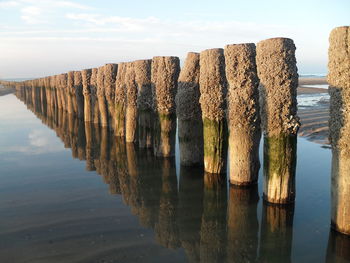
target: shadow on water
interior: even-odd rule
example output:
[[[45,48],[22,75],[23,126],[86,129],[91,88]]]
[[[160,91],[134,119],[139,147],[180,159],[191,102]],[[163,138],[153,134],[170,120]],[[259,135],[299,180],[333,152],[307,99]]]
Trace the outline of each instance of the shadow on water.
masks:
[[[292,262],[294,204],[286,206],[270,205],[264,203],[258,210],[259,198],[258,186],[244,187],[228,186],[227,179],[221,175],[205,174],[202,167],[195,168],[180,166],[178,182],[176,171],[175,158],[155,158],[152,149],[141,149],[133,143],[126,143],[119,138],[115,137],[112,130],[93,123],[85,123],[74,116],[66,113],[56,107],[41,104],[41,100],[25,94],[17,94],[18,98],[24,102],[27,106],[42,122],[55,131],[66,147],[71,149],[73,158],[86,161],[86,170],[95,171],[102,176],[103,180],[108,186],[110,195],[121,195],[124,203],[130,207],[132,214],[136,216],[142,227],[153,231],[155,241],[163,247],[185,253],[188,262]],[[330,232],[326,262],[345,262],[350,260],[348,251],[350,245],[349,238]],[[128,251],[127,253],[137,253],[137,251]]]

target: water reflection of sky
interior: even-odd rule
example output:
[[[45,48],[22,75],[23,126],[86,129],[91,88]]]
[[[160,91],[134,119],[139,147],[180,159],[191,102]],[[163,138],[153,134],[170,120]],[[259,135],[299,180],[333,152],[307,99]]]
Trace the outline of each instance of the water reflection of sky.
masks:
[[[0,119],[2,120],[0,123],[0,143],[2,147],[0,149],[0,155],[13,153],[34,154],[40,154],[63,151],[64,149],[61,142],[49,128],[44,125],[41,125],[41,121],[33,117],[33,113],[27,110],[25,105],[22,103],[18,103],[18,99],[14,95],[10,94],[2,97],[0,97]]]
[[[302,87],[315,88],[321,88],[326,89],[324,93],[301,94],[297,96],[298,106],[299,109],[304,109],[312,107],[328,107],[330,97],[327,90],[328,89],[328,85],[321,85],[317,84],[319,85],[306,85]]]

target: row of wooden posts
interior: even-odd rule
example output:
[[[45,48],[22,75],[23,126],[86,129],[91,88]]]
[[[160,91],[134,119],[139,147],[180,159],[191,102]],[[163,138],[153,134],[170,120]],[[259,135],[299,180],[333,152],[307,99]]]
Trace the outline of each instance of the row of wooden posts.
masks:
[[[295,157],[296,135],[299,125],[297,112],[296,91],[298,80],[295,53],[295,45],[291,39],[283,38],[274,38],[262,41],[257,44],[239,44],[227,45],[224,50],[219,48],[205,50],[200,53],[189,53],[181,71],[178,57],[155,57],[151,60],[140,60],[132,62],[106,65],[98,68],[73,71],[64,74],[26,81],[21,84],[23,89],[31,89],[49,104],[62,109],[88,122],[93,122],[113,129],[116,137],[125,137],[126,142],[138,142],[140,147],[153,147],[155,156],[164,157],[175,156],[175,137],[177,120],[180,148],[180,164],[190,166],[204,164],[204,169],[207,173],[216,174],[225,173],[227,168],[227,147],[229,141],[230,183],[237,185],[249,185],[257,183],[260,165],[259,156],[259,146],[262,126],[265,133],[265,150],[266,154],[265,167],[264,197],[268,202],[280,204],[294,202],[295,196]]]
[[[211,49],[196,53],[189,53],[181,71],[178,57],[155,57],[151,60],[140,60],[126,63],[110,64],[97,68],[77,71],[24,82],[16,85],[23,93],[31,89],[31,94],[37,94],[45,103],[64,110],[86,121],[112,128],[116,137],[125,137],[126,142],[137,142],[141,148],[152,147],[155,155],[161,157],[172,157],[175,153],[176,119],[178,124],[181,164],[189,166],[204,164],[204,168],[207,173],[218,174],[226,172],[227,145],[229,144],[229,178],[231,184],[240,185],[256,184],[260,165],[258,152],[262,129],[264,133],[264,198],[267,202],[281,204],[295,202],[296,138],[300,124],[297,115],[296,91],[298,84],[298,78],[295,55],[295,45],[291,39],[283,38],[275,38],[262,41],[257,44],[242,44],[228,45],[223,49]],[[328,81],[330,85],[331,103],[330,136],[333,152],[333,158],[339,159],[338,166],[332,168],[332,224],[335,229],[343,233],[350,234],[350,185],[348,177],[344,175],[348,169],[348,125],[350,88],[349,57],[349,27],[341,27],[333,30],[330,37]]]

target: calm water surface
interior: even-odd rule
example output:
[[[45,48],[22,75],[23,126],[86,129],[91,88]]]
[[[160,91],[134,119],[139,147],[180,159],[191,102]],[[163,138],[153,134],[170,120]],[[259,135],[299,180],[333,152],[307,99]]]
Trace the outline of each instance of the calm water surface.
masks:
[[[117,141],[109,131],[92,125],[87,125],[62,113],[54,113],[51,118],[31,106],[27,106],[14,95],[7,95],[0,98],[0,262],[350,262],[350,239],[330,232],[330,187],[331,151],[302,138],[298,138],[297,185],[297,197],[295,205],[286,207],[268,206],[262,202],[262,180],[257,188],[243,189],[228,186],[227,180],[205,177],[200,169],[188,169],[178,166],[178,154],[176,159],[156,159],[149,151],[140,151],[137,147]]]

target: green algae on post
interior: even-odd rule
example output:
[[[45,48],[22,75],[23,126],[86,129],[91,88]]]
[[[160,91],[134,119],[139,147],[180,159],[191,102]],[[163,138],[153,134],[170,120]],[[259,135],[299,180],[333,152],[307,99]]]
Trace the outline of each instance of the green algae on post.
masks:
[[[284,38],[273,38],[262,41],[257,44],[257,56],[256,58],[258,74],[260,81],[261,118],[264,131],[264,198],[267,202],[281,204],[292,203],[295,199],[295,176],[296,154],[296,136],[300,125],[297,110],[296,91],[298,84],[298,77],[295,54],[296,48],[292,39]]]
[[[227,90],[227,85],[225,73],[225,61],[223,49],[211,49],[200,52],[200,76],[199,80],[200,86],[200,101],[202,113],[203,125],[204,149],[204,168],[207,173],[218,174],[226,172],[227,152],[227,125],[225,115],[225,111],[226,105],[225,101]]]

